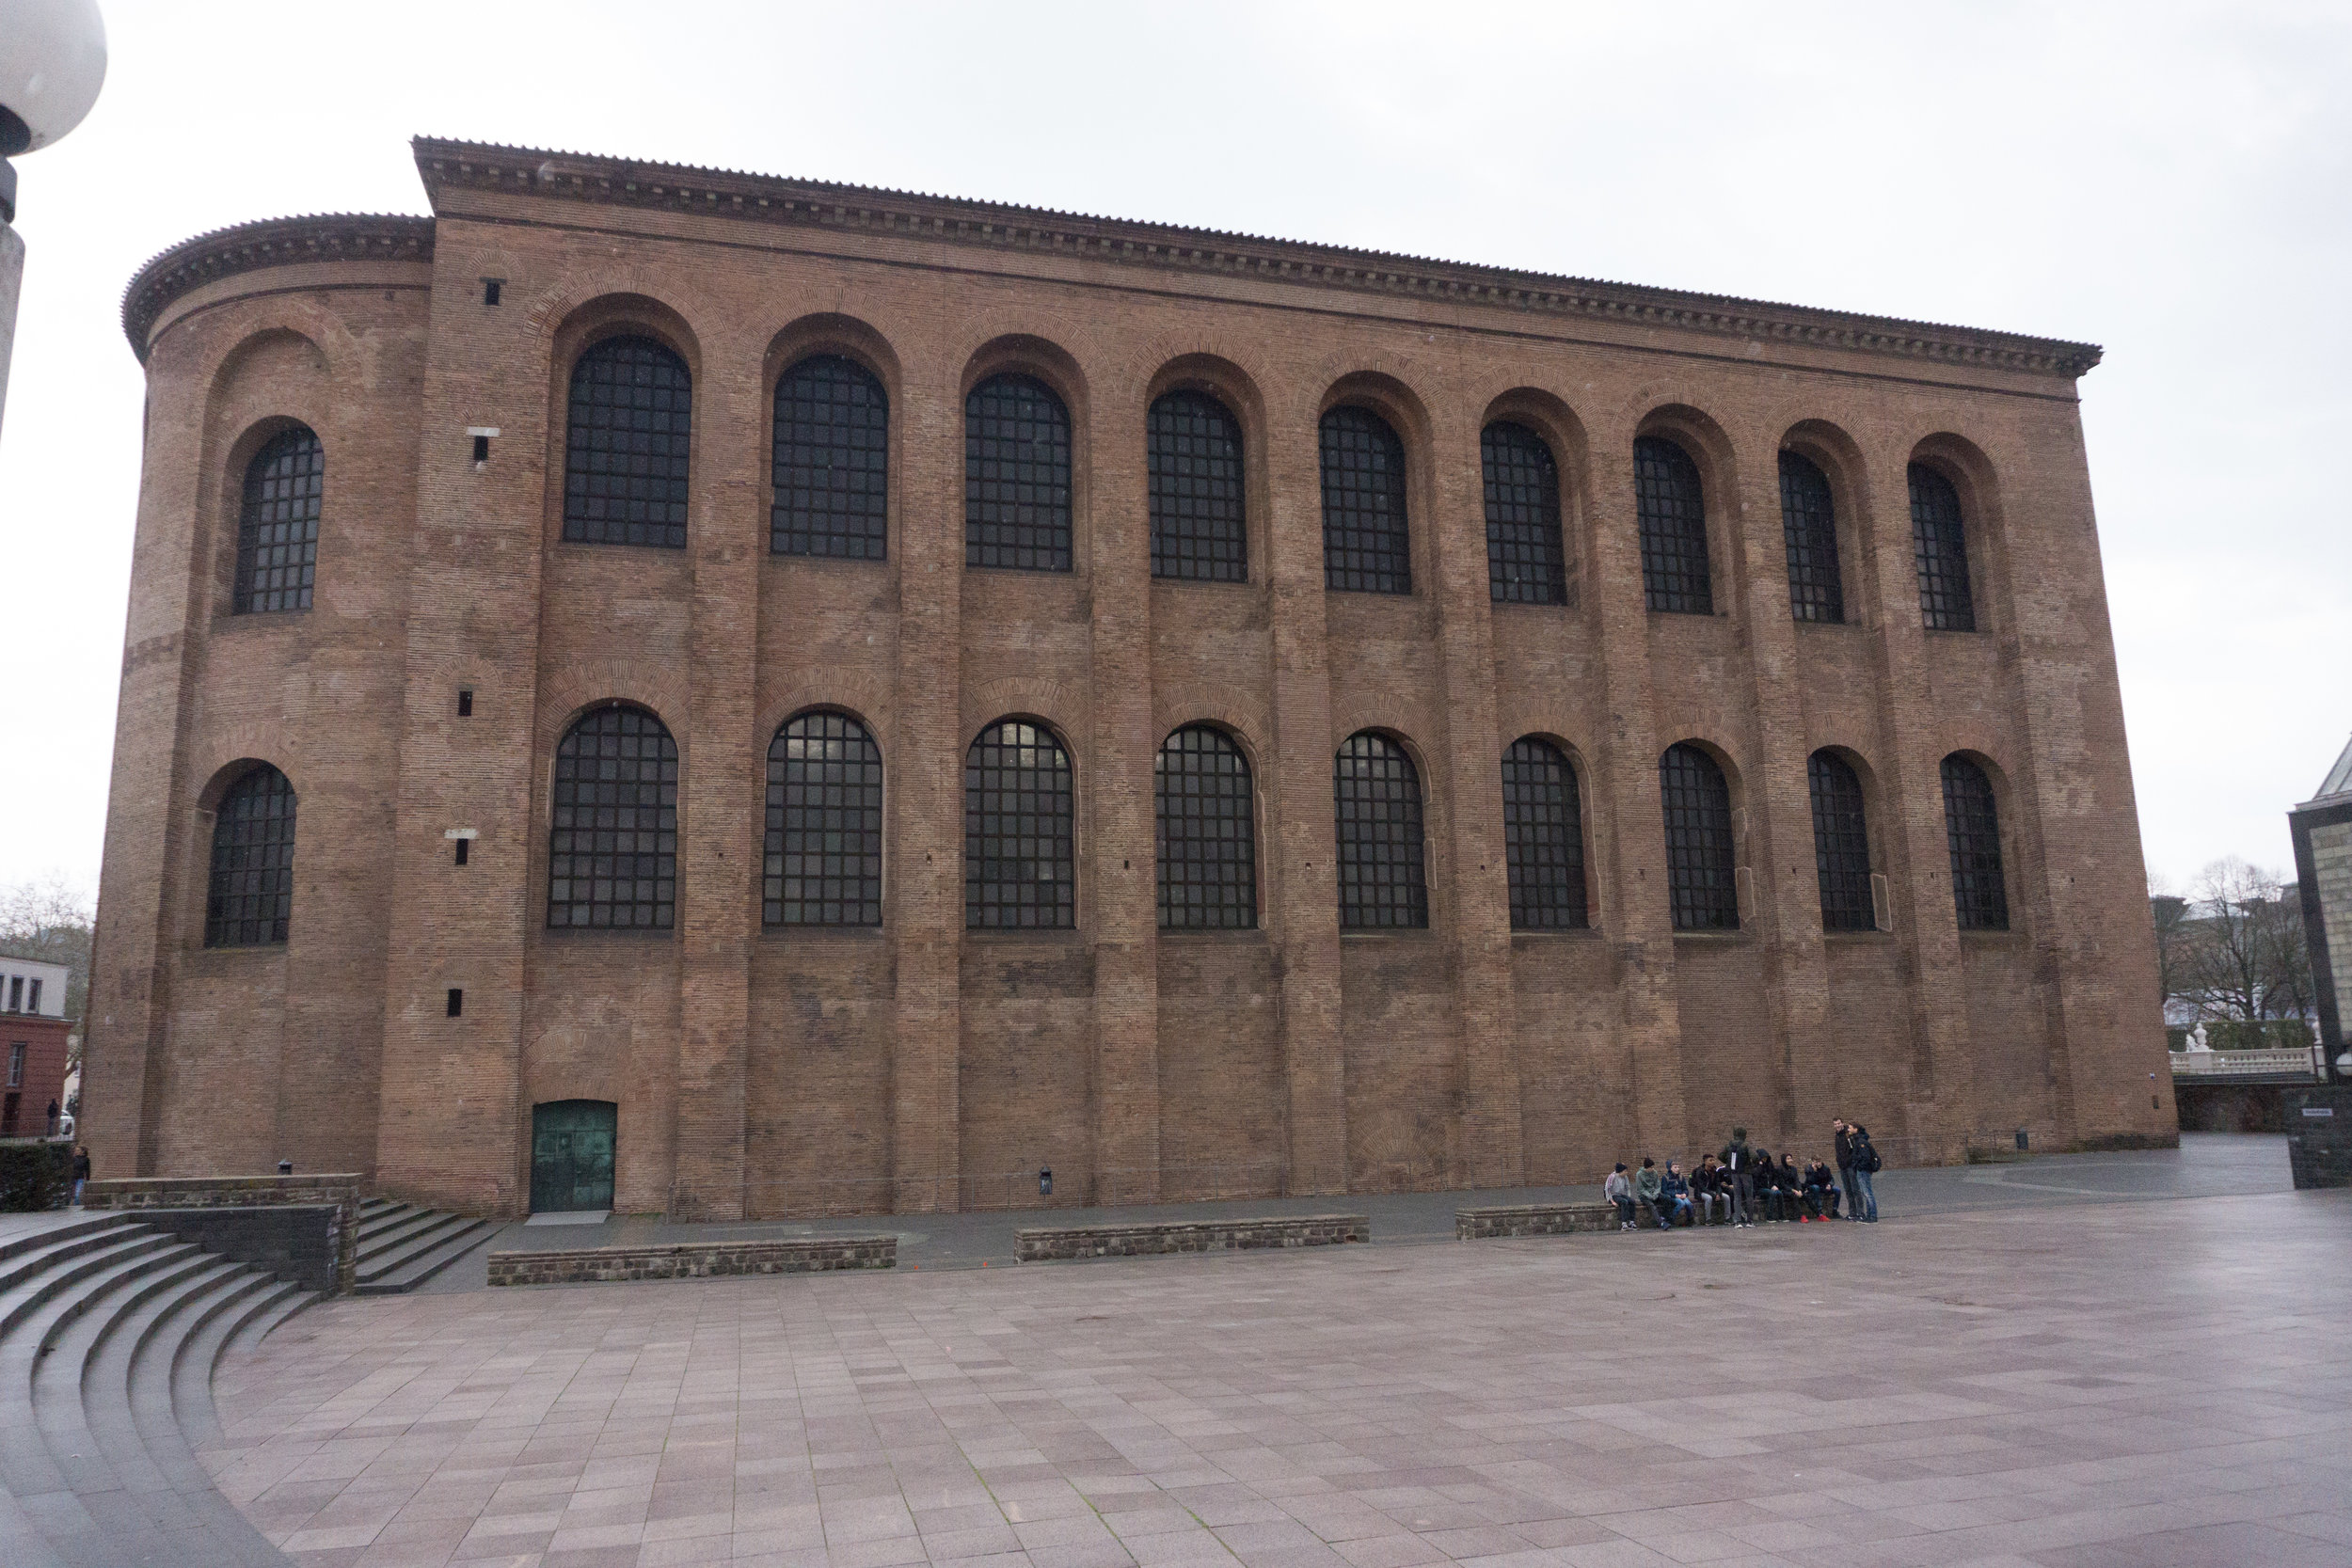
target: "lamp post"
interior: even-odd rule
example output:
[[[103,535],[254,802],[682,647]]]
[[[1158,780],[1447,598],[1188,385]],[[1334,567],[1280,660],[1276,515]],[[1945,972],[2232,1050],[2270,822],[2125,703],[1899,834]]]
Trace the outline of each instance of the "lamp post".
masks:
[[[50,145],[76,127],[93,105],[104,76],[106,62],[104,28],[95,0],[0,0],[0,415],[4,413],[25,245],[14,228],[17,177],[8,158]]]

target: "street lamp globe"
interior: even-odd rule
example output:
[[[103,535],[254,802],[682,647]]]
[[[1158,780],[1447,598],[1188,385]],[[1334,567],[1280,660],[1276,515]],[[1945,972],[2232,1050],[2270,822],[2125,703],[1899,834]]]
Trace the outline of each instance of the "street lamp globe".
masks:
[[[103,24],[95,0],[0,0],[0,157],[40,149],[67,135],[85,118],[95,102],[106,72],[106,43]]]

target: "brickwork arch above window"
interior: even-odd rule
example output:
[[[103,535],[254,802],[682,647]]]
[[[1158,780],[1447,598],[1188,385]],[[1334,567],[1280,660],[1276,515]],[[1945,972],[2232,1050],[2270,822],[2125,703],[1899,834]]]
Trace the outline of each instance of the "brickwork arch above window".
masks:
[[[798,360],[778,379],[772,411],[771,552],[876,562],[885,559],[887,528],[889,399],[880,378],[858,361],[838,354],[816,354]]]
[[[845,712],[821,710],[801,713],[779,727],[768,752],[763,875],[763,924],[770,926],[874,927],[882,921],[883,769],[881,750],[865,725]]]
[[[1067,750],[1049,727],[1030,720],[1008,717],[986,727],[968,748],[964,776],[966,927],[971,929],[1072,928],[1075,927],[1074,774]]]
[[[250,768],[232,782],[215,807],[205,911],[204,946],[214,948],[284,944],[289,940],[297,802],[291,783],[278,768],[264,764]]]
[[[325,463],[323,444],[308,426],[294,425],[270,437],[247,464],[242,485],[231,610],[238,614],[306,610],[312,606],[316,553],[323,504]]]
[[[1372,730],[1352,735],[1334,756],[1334,789],[1342,930],[1426,928],[1429,925],[1425,873],[1422,798],[1417,768],[1404,746],[1390,736]]]
[[[671,930],[675,925],[679,754],[671,734],[657,717],[640,708],[612,705],[586,712],[567,731],[556,748],[549,838],[548,925],[550,928]]]
[[[681,356],[652,337],[626,335],[601,339],[583,352],[573,366],[569,389],[563,537],[567,541],[683,548],[686,543],[692,396],[691,372]]]
[[[1637,517],[1646,605],[1654,612],[1713,614],[1710,569],[1703,484],[1697,465],[1678,443],[1662,436],[1642,436],[1634,442]]]

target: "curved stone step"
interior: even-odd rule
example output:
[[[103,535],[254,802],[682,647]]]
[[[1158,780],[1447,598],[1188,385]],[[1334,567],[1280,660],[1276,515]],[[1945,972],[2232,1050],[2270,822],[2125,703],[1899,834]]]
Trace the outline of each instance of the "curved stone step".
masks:
[[[398,1247],[388,1248],[372,1260],[363,1259],[358,1268],[356,1293],[366,1295],[399,1293],[411,1290],[489,1241],[501,1227],[496,1222],[449,1215],[450,1223]]]
[[[289,1282],[265,1279],[262,1288],[227,1306],[180,1343],[170,1363],[167,1402],[172,1419],[191,1450],[216,1440],[221,1433],[211,1397],[212,1378],[230,1342],[258,1318],[308,1292]]]
[[[62,1291],[98,1272],[113,1266],[125,1258],[155,1252],[177,1244],[169,1235],[140,1227],[124,1229],[94,1247],[82,1250],[48,1267],[23,1277],[0,1294],[0,1342]]]
[[[55,1332],[34,1367],[31,1383],[32,1411],[56,1467],[70,1488],[82,1495],[119,1490],[123,1485],[88,1422],[83,1397],[85,1374],[118,1327],[145,1306],[183,1282],[216,1269],[220,1260],[192,1246],[185,1254],[126,1273]]]
[[[59,1242],[87,1237],[110,1229],[121,1228],[132,1222],[127,1214],[102,1213],[66,1218],[0,1239],[0,1265],[36,1251],[41,1251]]]

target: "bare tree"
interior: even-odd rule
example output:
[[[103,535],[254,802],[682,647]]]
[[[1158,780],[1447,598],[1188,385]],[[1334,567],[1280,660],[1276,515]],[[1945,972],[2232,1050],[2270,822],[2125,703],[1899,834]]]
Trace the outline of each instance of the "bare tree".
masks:
[[[28,881],[0,887],[0,953],[19,958],[65,965],[69,971],[65,1016],[80,1020],[86,1013],[94,915],[87,895],[59,875],[43,881]]]
[[[2172,938],[2175,993],[2193,1004],[2203,1017],[2248,1022],[2307,1016],[2313,992],[2299,906],[2277,874],[2233,857],[2208,865],[2199,876],[2193,895]]]
[[[2188,899],[2172,893],[2168,882],[2153,872],[2148,878],[2151,911],[2154,927],[2159,969],[2160,999],[2168,1009],[2176,999],[2183,999],[2184,970],[2188,947],[2194,936]]]

